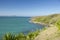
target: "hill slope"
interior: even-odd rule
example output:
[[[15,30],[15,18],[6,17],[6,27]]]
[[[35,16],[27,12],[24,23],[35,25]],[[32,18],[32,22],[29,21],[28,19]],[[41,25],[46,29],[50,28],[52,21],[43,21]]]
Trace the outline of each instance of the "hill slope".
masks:
[[[54,25],[49,27],[48,28],[40,33],[35,39],[36,40],[60,40],[60,14],[54,14],[52,15],[42,16],[32,17],[31,20],[34,24],[35,23],[41,24],[42,23],[48,25]]]
[[[32,17],[31,20],[33,23],[39,23],[37,24],[42,23],[49,25],[52,24],[58,26],[56,27],[60,28],[59,25],[60,27],[60,14],[53,14],[53,15],[41,16],[36,17]]]

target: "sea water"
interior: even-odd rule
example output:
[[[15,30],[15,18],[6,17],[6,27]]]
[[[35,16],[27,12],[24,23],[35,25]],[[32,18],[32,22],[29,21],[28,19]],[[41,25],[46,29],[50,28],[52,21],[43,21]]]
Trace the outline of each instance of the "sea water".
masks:
[[[22,33],[27,33],[31,31],[33,31],[37,29],[42,29],[44,27],[42,25],[31,23],[29,22],[31,17],[0,17],[0,38],[6,33],[10,32],[11,33],[16,34],[14,33],[19,33],[24,32]]]

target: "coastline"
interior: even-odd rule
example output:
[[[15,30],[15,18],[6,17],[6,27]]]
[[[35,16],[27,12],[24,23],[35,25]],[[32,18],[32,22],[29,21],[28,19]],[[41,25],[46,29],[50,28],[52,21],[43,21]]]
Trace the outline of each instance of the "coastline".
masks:
[[[55,34],[56,31],[58,30],[56,27],[56,26],[54,26],[53,24],[46,24],[41,22],[35,22],[35,21],[28,21],[35,24],[40,24],[40,25],[43,25],[45,29],[44,30],[40,30],[41,32],[39,32],[39,35],[35,37],[35,40],[39,40],[40,39],[39,37],[40,37],[41,33],[45,31],[47,31],[47,32],[45,32],[45,36],[42,34],[44,37],[47,36],[46,34],[47,34],[48,31],[48,34],[50,36],[49,31],[50,31],[50,28],[53,29],[51,30],[51,34],[52,34],[52,30],[54,31],[54,30],[56,30],[55,32],[53,32]],[[49,30],[49,31],[48,30]],[[42,38],[43,38],[43,37]],[[44,39],[43,39],[44,40]]]
[[[59,32],[60,34],[60,28],[59,30],[60,26],[59,23],[60,25],[60,20],[59,22],[60,18],[59,20],[60,15],[57,15],[55,14],[53,15],[43,17],[39,16],[41,17],[32,17],[30,21],[32,23],[36,24],[40,24],[44,26],[45,28],[45,30],[42,30],[36,38],[35,36],[35,40],[59,40],[60,38],[59,34],[60,36]],[[57,38],[57,36],[58,36],[58,37]]]
[[[41,22],[29,21],[31,23],[43,25],[45,27],[50,27],[51,25],[52,24],[48,24]]]
[[[35,39],[33,40],[51,40],[49,39],[53,40],[54,38],[55,40],[58,39],[60,39],[60,38],[56,37],[59,36],[60,37],[58,33],[58,31],[60,34],[60,31],[57,30],[59,29],[55,26],[57,25],[51,24],[46,24],[41,22],[29,21],[35,24],[40,24],[44,26],[46,28],[40,32],[39,31],[39,35],[35,37]],[[56,35],[55,36],[55,34],[56,34]],[[56,39],[55,39],[55,38],[56,38]]]

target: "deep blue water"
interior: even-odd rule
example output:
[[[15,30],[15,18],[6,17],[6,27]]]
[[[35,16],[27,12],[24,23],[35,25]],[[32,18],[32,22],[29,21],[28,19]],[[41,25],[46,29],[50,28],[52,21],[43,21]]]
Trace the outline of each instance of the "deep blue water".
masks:
[[[31,17],[0,17],[0,37],[4,35],[4,34],[9,32],[14,33],[18,33],[22,32],[27,33],[31,31],[33,31],[37,29],[42,29],[44,27],[42,25],[34,24],[29,22],[30,18]]]

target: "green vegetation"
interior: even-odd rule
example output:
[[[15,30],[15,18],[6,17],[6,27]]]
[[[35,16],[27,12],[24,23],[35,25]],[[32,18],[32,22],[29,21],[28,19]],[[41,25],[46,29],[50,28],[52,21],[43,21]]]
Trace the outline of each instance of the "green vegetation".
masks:
[[[40,16],[31,18],[32,23],[33,22],[37,22],[38,24],[38,22],[43,23],[49,25],[51,24],[56,25],[60,30],[60,14],[54,14],[52,15],[44,16]]]
[[[50,24],[54,25],[60,30],[60,14],[55,14],[51,15],[45,16],[40,16],[31,18],[31,21],[34,22],[39,23],[43,23],[48,25],[52,25]],[[3,38],[3,40],[34,40],[34,39],[40,32],[40,30],[37,30],[33,32],[30,32],[26,35],[25,35],[22,33],[15,35],[17,34],[13,35],[10,33],[5,34]],[[41,30],[45,30],[46,28],[45,27]],[[60,33],[60,31],[58,32]],[[48,40],[48,39],[47,38],[47,40]]]
[[[60,31],[60,20],[59,20],[57,21],[56,21],[55,25],[57,26]]]
[[[26,35],[25,35],[22,33],[15,35],[10,34],[12,33],[8,33],[3,36],[3,40],[34,40],[34,39],[40,32],[41,31],[37,30],[33,32],[30,32]]]
[[[60,14],[53,14],[53,15],[48,15],[48,16],[37,16],[37,17],[32,17],[31,20],[33,23],[37,23],[37,24],[43,24],[43,25],[46,24],[49,27],[47,29],[46,28],[44,28],[45,31],[42,31],[42,34],[39,35],[36,39],[36,40],[41,40],[42,39],[42,40],[60,40]],[[42,34],[44,34],[43,36]],[[45,35],[48,34],[48,35]],[[45,29],[46,29],[46,30]]]

